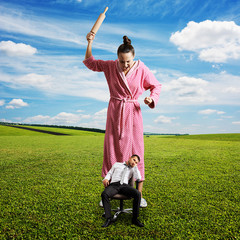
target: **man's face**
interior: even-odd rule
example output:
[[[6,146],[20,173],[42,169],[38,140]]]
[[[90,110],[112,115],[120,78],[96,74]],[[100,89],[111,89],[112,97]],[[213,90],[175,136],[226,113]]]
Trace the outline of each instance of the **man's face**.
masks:
[[[137,166],[137,165],[139,162],[138,158],[135,156],[133,158],[132,156],[129,160],[129,166],[133,168],[133,167]]]

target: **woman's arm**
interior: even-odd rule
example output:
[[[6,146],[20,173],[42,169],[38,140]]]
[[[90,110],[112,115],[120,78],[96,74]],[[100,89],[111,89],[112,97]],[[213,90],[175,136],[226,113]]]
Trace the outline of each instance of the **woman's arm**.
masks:
[[[147,67],[146,70],[146,76],[144,80],[144,86],[145,90],[147,90],[149,89],[151,93],[149,97],[147,97],[144,99],[144,103],[148,105],[150,108],[154,108],[156,105],[158,101],[161,89],[161,85],[150,70]]]
[[[92,44],[95,37],[95,34],[91,32],[89,32],[86,37],[88,42],[88,45],[86,50],[85,59],[87,59],[92,56]]]
[[[93,57],[92,52],[92,44],[95,37],[95,34],[91,32],[89,33],[88,33],[86,37],[88,42],[88,45],[86,50],[85,59],[83,62],[87,68],[88,68],[93,71],[102,72],[104,72],[108,70],[109,69],[108,64],[109,61],[97,60]]]

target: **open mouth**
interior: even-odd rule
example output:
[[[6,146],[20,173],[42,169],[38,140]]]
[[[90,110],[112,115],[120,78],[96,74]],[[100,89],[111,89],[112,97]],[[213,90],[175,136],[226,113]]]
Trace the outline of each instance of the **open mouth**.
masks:
[[[124,65],[123,70],[128,70],[129,68],[129,66],[125,67]]]

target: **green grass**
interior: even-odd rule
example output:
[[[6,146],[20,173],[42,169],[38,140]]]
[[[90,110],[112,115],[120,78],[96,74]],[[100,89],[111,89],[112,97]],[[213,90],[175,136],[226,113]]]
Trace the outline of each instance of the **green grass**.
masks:
[[[210,134],[194,135],[182,135],[178,136],[179,138],[188,139],[205,140],[223,141],[240,141],[240,134],[236,133],[234,134]]]
[[[19,129],[7,126],[4,126],[0,125],[0,136],[32,136],[41,135],[45,136],[46,134],[38,132],[35,132],[27,130]]]
[[[240,134],[223,136],[218,135],[198,136],[187,136],[164,138],[157,136],[145,137],[145,158],[146,180],[144,184],[144,196],[148,203],[148,208],[140,210],[140,220],[145,223],[145,228],[139,228],[132,225],[130,215],[121,215],[116,223],[105,229],[100,228],[104,221],[102,217],[103,209],[98,206],[103,188],[101,181],[101,172],[104,134],[93,135],[92,133],[71,130],[73,136],[54,136],[0,125],[0,239],[170,239],[240,239],[240,158]],[[125,206],[130,206],[132,201],[127,201]],[[115,200],[113,206],[118,205]]]
[[[71,129],[63,128],[45,127],[23,125],[23,127],[31,129],[37,129],[42,130],[55,132],[72,135],[73,136],[84,136],[88,135],[93,136],[97,136],[102,135],[102,133],[86,131],[75,130]],[[4,126],[0,125],[0,136],[24,136],[42,135],[46,135],[46,133],[41,133],[27,130],[23,129],[16,128],[7,126]]]

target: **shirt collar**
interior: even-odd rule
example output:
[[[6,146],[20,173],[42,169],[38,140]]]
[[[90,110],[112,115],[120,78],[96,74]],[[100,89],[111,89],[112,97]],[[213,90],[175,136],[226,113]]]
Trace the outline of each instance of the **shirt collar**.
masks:
[[[126,167],[131,168],[128,164],[127,165],[125,161],[124,163],[124,166],[128,166]]]

